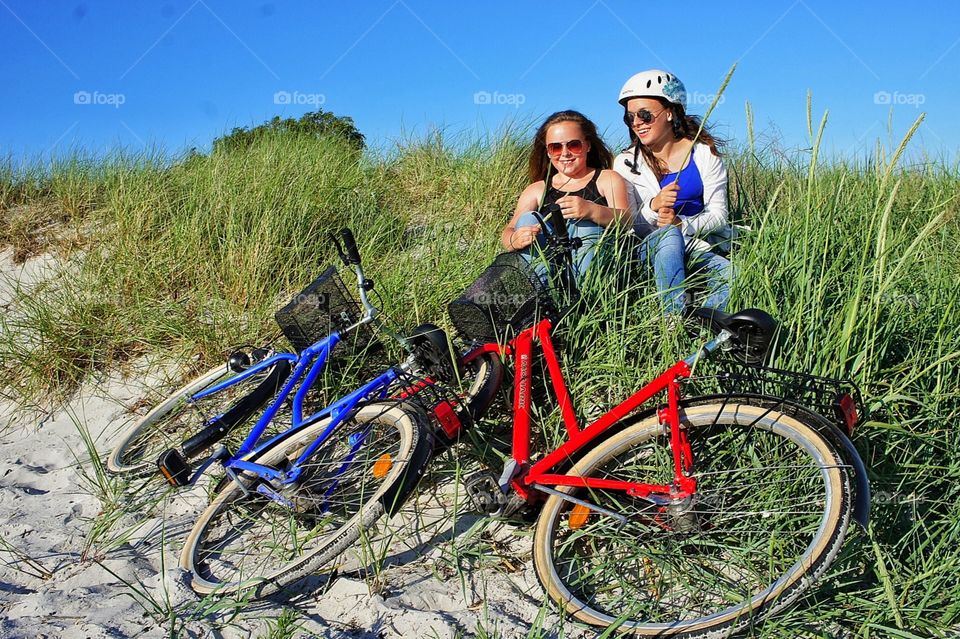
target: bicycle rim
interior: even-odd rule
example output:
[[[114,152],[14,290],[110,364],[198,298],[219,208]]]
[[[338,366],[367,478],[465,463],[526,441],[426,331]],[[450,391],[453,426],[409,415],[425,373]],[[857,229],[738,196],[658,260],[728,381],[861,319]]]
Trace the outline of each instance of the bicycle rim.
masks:
[[[338,558],[385,513],[384,503],[407,472],[420,447],[430,445],[422,433],[423,416],[397,404],[371,404],[361,409],[354,418],[345,422],[301,467],[305,470],[297,484],[286,488],[274,487],[288,503],[284,505],[257,492],[258,479],[240,476],[249,488],[246,494],[234,481],[227,485],[201,515],[187,539],[181,558],[181,566],[192,573],[192,587],[199,593],[226,594],[249,589],[255,597],[264,596],[311,573],[334,568]],[[256,462],[280,468],[296,459],[327,427],[328,419],[297,432],[259,456]]]
[[[553,496],[547,500],[537,525],[534,541],[534,559],[538,576],[550,596],[578,618],[592,624],[617,627],[641,636],[722,637],[745,627],[788,604],[825,571],[841,546],[850,516],[852,483],[834,448],[812,428],[793,417],[763,407],[731,403],[685,407],[681,414],[693,451],[698,488],[696,498],[662,507],[620,492],[585,489],[563,489],[568,493],[628,518],[622,526],[613,518]],[[569,474],[668,484],[672,477],[672,456],[662,428],[653,417],[617,433],[586,454]]]

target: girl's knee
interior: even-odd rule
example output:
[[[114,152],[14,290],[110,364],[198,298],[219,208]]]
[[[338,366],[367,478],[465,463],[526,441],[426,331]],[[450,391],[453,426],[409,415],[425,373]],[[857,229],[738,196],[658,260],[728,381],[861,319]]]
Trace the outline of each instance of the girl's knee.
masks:
[[[520,215],[515,224],[515,228],[519,228],[529,226],[535,226],[540,224],[532,211],[530,212],[525,212]]]

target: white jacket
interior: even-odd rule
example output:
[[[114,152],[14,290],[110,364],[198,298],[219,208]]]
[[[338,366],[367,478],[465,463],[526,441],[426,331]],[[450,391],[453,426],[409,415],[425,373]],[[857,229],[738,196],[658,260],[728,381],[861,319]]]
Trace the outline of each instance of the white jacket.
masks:
[[[727,205],[727,171],[721,159],[713,153],[708,145],[697,143],[694,148],[693,157],[702,179],[704,208],[699,214],[681,217],[681,229],[686,239],[687,251],[706,251],[717,245],[729,244],[730,234]],[[651,200],[662,190],[655,174],[649,167],[641,154],[637,157],[637,174],[630,170],[634,156],[632,148],[619,154],[615,159],[613,169],[634,187],[629,189],[636,233],[641,237],[656,229],[657,213],[650,206]]]

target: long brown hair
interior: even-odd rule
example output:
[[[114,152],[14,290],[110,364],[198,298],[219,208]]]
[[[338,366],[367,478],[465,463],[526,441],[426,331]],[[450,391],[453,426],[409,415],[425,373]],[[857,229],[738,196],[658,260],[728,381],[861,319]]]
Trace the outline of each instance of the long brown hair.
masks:
[[[534,183],[545,179],[550,162],[547,155],[545,138],[549,127],[560,122],[572,122],[579,125],[590,147],[586,160],[586,165],[591,168],[610,169],[613,163],[613,156],[610,150],[600,138],[594,123],[581,113],[573,110],[563,110],[550,115],[539,128],[535,135],[530,153],[528,164],[528,174],[530,183]]]
[[[672,128],[675,139],[688,139],[693,140],[700,126],[701,120],[698,116],[685,114],[684,106],[670,102],[663,98],[656,96],[649,96],[659,102],[672,114]],[[626,105],[624,105],[624,121],[628,128],[631,144],[629,148],[634,149],[634,172],[638,172],[636,164],[641,153],[644,160],[660,181],[667,172],[667,166],[663,161],[655,157],[652,151],[640,142],[631,125]],[[708,127],[704,127],[696,141],[705,144],[709,147],[714,155],[720,157],[724,141],[716,137],[710,132]]]

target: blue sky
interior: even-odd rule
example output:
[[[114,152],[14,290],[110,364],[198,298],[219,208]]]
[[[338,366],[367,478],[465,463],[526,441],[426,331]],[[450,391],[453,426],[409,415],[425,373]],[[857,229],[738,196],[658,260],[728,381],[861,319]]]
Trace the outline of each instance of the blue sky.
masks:
[[[805,108],[807,90],[812,90],[815,122],[829,108],[825,151],[851,157],[872,149],[877,140],[894,145],[922,111],[928,113],[912,147],[913,152],[956,158],[960,134],[953,120],[960,89],[960,4],[921,1],[835,3],[815,0],[776,0],[768,2],[622,2],[614,0],[460,3],[419,0],[369,0],[365,2],[181,0],[163,2],[0,0],[0,68],[4,77],[0,110],[0,156],[31,158],[62,154],[77,146],[94,151],[159,147],[173,154],[190,147],[208,148],[213,138],[236,126],[255,125],[273,116],[294,117],[318,108],[353,117],[373,148],[384,149],[439,127],[460,139],[478,139],[511,121],[534,122],[561,108],[577,108],[596,121],[613,146],[625,139],[616,97],[624,79],[643,68],[660,67],[678,74],[693,99],[689,111],[702,114],[731,64],[738,63],[736,75],[711,119],[722,136],[745,142],[744,102],[751,101],[757,133],[781,139],[786,147],[809,147]]]

